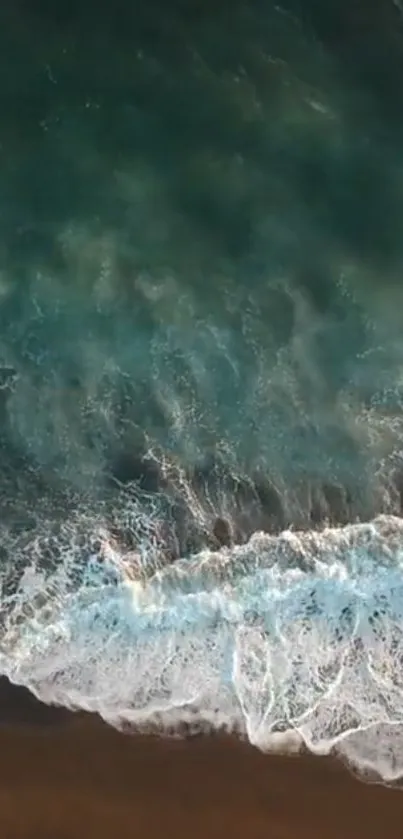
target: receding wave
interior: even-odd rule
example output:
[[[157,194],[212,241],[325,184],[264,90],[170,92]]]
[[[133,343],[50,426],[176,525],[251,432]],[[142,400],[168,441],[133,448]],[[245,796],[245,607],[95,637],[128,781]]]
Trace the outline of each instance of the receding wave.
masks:
[[[12,564],[2,572],[0,668],[13,681],[27,686],[45,702],[94,711],[118,728],[149,725],[166,731],[180,725],[236,729],[261,749],[305,747],[320,755],[335,749],[362,771],[370,770],[389,782],[403,774],[403,572],[403,520],[384,514],[370,522],[306,532],[283,531],[278,536],[256,531],[245,544],[211,550],[207,548],[167,565],[160,561],[158,536],[161,511],[156,500],[145,494],[127,497],[121,518],[129,517],[138,534],[137,549],[123,550],[111,533],[102,514],[77,514],[51,533],[47,524],[30,540],[16,546]]]

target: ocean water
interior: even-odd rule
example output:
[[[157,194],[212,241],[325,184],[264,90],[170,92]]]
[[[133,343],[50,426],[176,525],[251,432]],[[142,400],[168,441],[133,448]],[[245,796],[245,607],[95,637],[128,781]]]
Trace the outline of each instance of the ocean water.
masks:
[[[402,400],[403,396],[403,101],[403,13],[399,2],[221,2],[116,2],[104,12],[96,3],[58,5],[20,0],[0,9],[1,122],[0,137],[0,671],[47,702],[95,711],[120,729],[190,730],[210,727],[237,730],[262,749],[306,747],[316,753],[335,751],[361,772],[390,782],[403,776],[402,702],[403,538]]]

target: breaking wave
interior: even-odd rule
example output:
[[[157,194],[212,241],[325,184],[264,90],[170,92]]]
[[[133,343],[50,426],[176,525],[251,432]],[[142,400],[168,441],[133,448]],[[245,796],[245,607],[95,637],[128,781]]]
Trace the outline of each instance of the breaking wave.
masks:
[[[43,701],[96,712],[117,728],[153,726],[165,731],[180,725],[236,729],[262,750],[305,747],[319,755],[335,750],[359,770],[392,781],[403,775],[403,520],[384,514],[370,522],[303,532],[284,531],[277,535],[255,532],[245,544],[200,552],[167,564],[162,564],[158,498],[139,493],[127,499],[124,514],[138,530],[138,548],[127,550],[114,538],[102,515],[76,515],[50,535],[49,524],[22,546],[16,544],[12,563],[2,573],[0,670],[14,682],[25,685]]]
[[[96,712],[119,729],[144,727],[168,731],[210,726],[236,729],[261,749],[306,747],[316,753],[338,752],[360,771],[391,781],[403,775],[403,504],[402,106],[395,84],[401,73],[401,15],[398,1],[360,13],[354,4],[287,3],[231,3],[231,23],[211,5],[151,2],[113,8],[70,3],[65,11],[51,4],[24,4],[0,26],[0,61],[4,58],[0,194],[0,671],[47,702]],[[150,452],[162,451],[164,462],[139,468]]]

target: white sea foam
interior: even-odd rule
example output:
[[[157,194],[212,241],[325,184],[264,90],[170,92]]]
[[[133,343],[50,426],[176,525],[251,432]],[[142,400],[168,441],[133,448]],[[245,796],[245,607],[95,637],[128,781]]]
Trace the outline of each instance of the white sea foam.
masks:
[[[388,782],[403,774],[403,520],[382,515],[371,522],[315,532],[285,532],[276,536],[256,532],[244,546],[203,552],[165,567],[146,567],[138,554],[122,554],[106,536],[100,522],[85,521],[98,547],[84,563],[82,541],[67,542],[74,523],[65,532],[64,547],[53,565],[40,563],[46,541],[24,546],[25,557],[31,557],[13,591],[3,582],[0,669],[14,682],[26,685],[44,701],[97,712],[116,727],[155,725],[167,730],[181,722],[190,725],[234,728],[245,732],[252,743],[263,749],[295,749],[303,742],[312,752],[324,754],[336,748],[356,768],[377,773]]]

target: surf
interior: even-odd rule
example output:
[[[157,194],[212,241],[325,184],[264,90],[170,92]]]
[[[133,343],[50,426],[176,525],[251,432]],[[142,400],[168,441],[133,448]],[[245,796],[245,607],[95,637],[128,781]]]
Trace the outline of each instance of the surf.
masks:
[[[99,713],[110,724],[125,731],[128,727],[158,730],[161,733],[179,730],[182,724],[193,730],[207,727],[237,731],[263,750],[305,748],[320,755],[336,750],[361,772],[371,772],[388,782],[403,775],[403,754],[400,729],[403,722],[403,520],[384,514],[367,523],[324,528],[320,531],[255,532],[245,544],[213,550],[208,548],[167,565],[144,565],[140,553],[122,552],[97,522],[85,521],[89,541],[96,548],[84,561],[83,541],[65,548],[54,564],[40,565],[40,543],[36,543],[36,558],[26,565],[12,594],[2,593],[0,669],[13,682],[27,686],[43,702]],[[35,557],[33,545],[27,546],[27,556]]]

